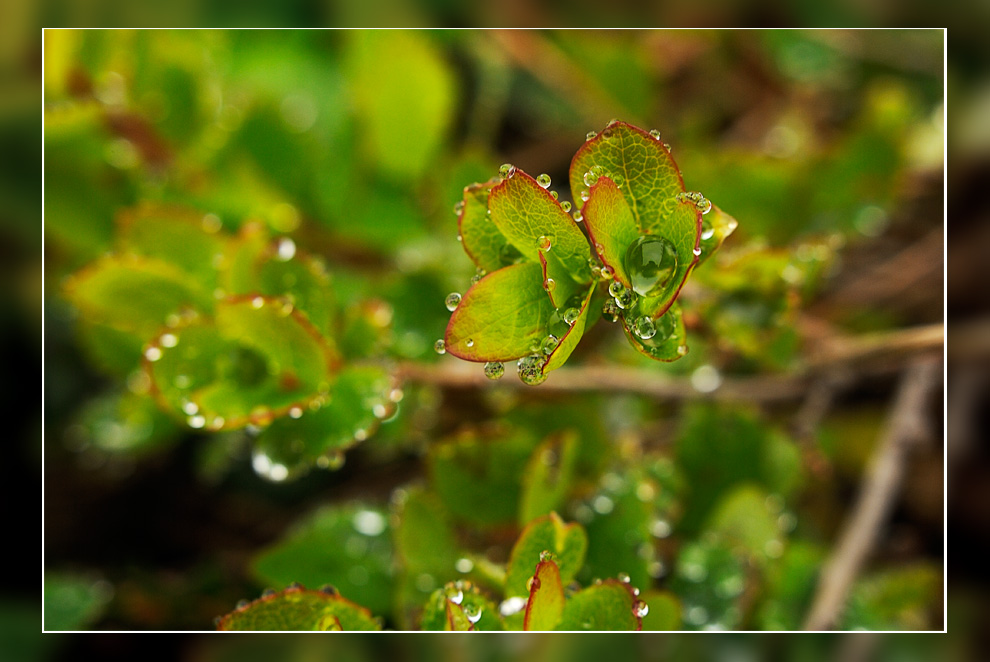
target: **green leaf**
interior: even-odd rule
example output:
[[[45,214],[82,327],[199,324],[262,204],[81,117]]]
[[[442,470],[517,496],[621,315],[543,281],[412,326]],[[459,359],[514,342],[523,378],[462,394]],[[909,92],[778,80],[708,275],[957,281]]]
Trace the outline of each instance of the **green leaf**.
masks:
[[[640,235],[639,227],[631,208],[618,188],[610,178],[603,176],[589,189],[589,198],[583,206],[582,213],[592,243],[599,258],[613,270],[613,278],[628,288],[632,287],[625,265],[625,257],[626,251]]]
[[[336,354],[329,342],[300,314],[283,300],[256,296],[244,298],[230,298],[217,304],[216,323],[194,317],[184,325],[170,329],[150,342],[145,354],[145,364],[158,398],[166,407],[183,416],[191,426],[221,429],[241,427],[250,423],[264,425],[296,408],[320,402],[328,391]]]
[[[458,222],[462,244],[465,251],[479,269],[489,272],[493,272],[522,258],[519,252],[500,231],[489,215],[489,194],[494,183],[490,182],[485,184],[475,184],[465,187]]]
[[[655,559],[654,540],[651,531],[651,526],[657,516],[656,509],[651,500],[658,490],[654,481],[633,469],[625,478],[612,473],[603,480],[605,488],[590,501],[594,516],[585,522],[589,543],[585,566],[581,577],[593,578],[614,577],[624,574],[631,578],[633,585],[648,586],[652,580],[649,570],[651,562]]]
[[[729,544],[715,536],[708,536],[685,545],[680,549],[675,565],[675,570],[668,584],[669,589],[682,600],[683,608],[683,618],[686,629],[695,630],[713,629],[730,630],[738,628],[742,620],[741,601],[749,583],[747,575],[747,565],[742,556],[734,553]]]
[[[942,574],[939,568],[927,564],[918,563],[877,573],[859,580],[852,588],[847,607],[841,619],[841,629],[892,630],[922,630],[931,628],[933,619],[940,616],[931,613],[933,604],[941,594]]]
[[[99,396],[87,402],[80,411],[73,427],[73,443],[81,445],[85,443],[96,449],[109,453],[139,456],[162,449],[176,440],[178,429],[174,421],[157,407],[152,399],[128,390],[118,390]]]
[[[147,338],[163,327],[170,315],[175,315],[186,309],[209,311],[213,305],[212,291],[205,290],[190,276],[171,264],[160,260],[132,255],[111,255],[98,260],[71,277],[66,284],[66,294],[69,301],[78,308],[88,321],[103,324]]]
[[[458,547],[452,526],[440,500],[433,494],[417,488],[404,492],[398,504],[398,524],[395,530],[395,547],[401,574],[399,593],[399,604],[403,612],[402,617],[409,622],[408,610],[419,608],[436,588],[456,578],[455,563],[458,558]]]
[[[558,509],[563,505],[573,486],[580,447],[578,433],[572,429],[553,434],[537,447],[529,459],[522,473],[522,493],[519,511],[519,522],[525,523]]]
[[[566,300],[579,290],[579,286],[590,282],[590,250],[586,239],[573,219],[550,194],[525,172],[517,169],[491,189],[488,202],[492,221],[503,234],[527,260],[544,264],[543,279],[553,279],[555,286],[549,292],[556,307],[561,307]]]
[[[367,365],[354,365],[343,368],[335,377],[326,396],[315,399],[305,406],[299,405],[290,408],[288,415],[276,419],[258,435],[255,441],[256,452],[264,453],[270,461],[286,467],[291,475],[303,473],[314,464],[318,466],[332,466],[343,458],[341,453],[374,434],[380,423],[379,414],[383,419],[395,412],[396,404],[390,399],[395,383],[381,367]]]
[[[609,580],[589,587],[571,596],[565,605],[560,623],[555,627],[559,631],[625,631],[640,630],[642,626],[641,619],[634,611],[635,597],[630,586],[616,580]]]
[[[723,496],[722,500],[715,506],[705,529],[717,535],[731,545],[736,552],[740,552],[757,565],[763,565],[772,559],[779,558],[784,548],[784,537],[778,524],[779,513],[772,509],[773,500],[768,498],[766,491],[754,485],[742,485]]]
[[[682,609],[681,604],[676,595],[668,591],[654,590],[643,591],[640,598],[648,607],[648,613],[642,617],[642,631],[674,631],[682,629]]]
[[[347,52],[348,67],[356,113],[362,124],[361,136],[366,151],[381,171],[403,179],[420,176],[431,163],[446,138],[456,105],[454,78],[448,64],[430,42],[427,32],[368,30],[348,34]]]
[[[385,613],[392,607],[392,549],[388,514],[380,509],[359,504],[323,507],[295,523],[279,541],[259,552],[252,561],[253,574],[264,584],[277,586],[297,582],[310,586],[332,585],[375,613]]]
[[[514,360],[532,353],[534,345],[538,346],[546,336],[546,329],[554,309],[542,285],[541,267],[534,263],[523,263],[506,267],[489,274],[469,289],[452,315],[445,334],[446,350],[453,355],[466,360],[479,362]]]
[[[299,586],[293,586],[279,592],[273,592],[238,608],[221,618],[217,630],[264,631],[312,631],[317,630],[372,631],[381,629],[380,624],[367,609],[348,600],[333,592],[308,590]]]
[[[577,200],[580,192],[588,189],[583,178],[594,166],[600,166],[604,175],[614,180],[621,178],[621,190],[630,207],[641,233],[663,234],[666,202],[685,190],[680,173],[669,151],[662,143],[643,130],[623,122],[612,122],[594,138],[584,143],[572,159],[569,174],[571,190]]]
[[[801,628],[803,619],[807,613],[817,586],[817,580],[822,566],[826,558],[826,551],[823,547],[802,541],[796,540],[790,543],[781,558],[775,562],[767,565],[765,569],[766,578],[765,587],[766,599],[756,614],[759,627],[764,630],[797,630]]]
[[[146,203],[123,212],[119,216],[119,241],[122,251],[131,252],[160,260],[172,264],[190,275],[208,291],[212,291],[218,283],[218,269],[226,249],[226,238],[218,232],[220,225],[219,220],[189,208],[151,203]]]
[[[484,436],[470,430],[456,438],[432,445],[429,452],[428,465],[432,485],[450,512],[456,517],[466,521],[486,526],[515,522],[519,510],[520,476],[536,443],[532,435],[518,428],[506,434]]]
[[[444,587],[433,592],[425,606],[419,629],[425,631],[463,630],[486,631],[494,631],[503,629],[496,606],[476,588],[471,582],[459,581],[449,583]]]
[[[562,583],[567,584],[572,580],[583,564],[588,544],[588,540],[584,530],[578,523],[566,524],[555,512],[532,521],[523,529],[511,552],[507,570],[505,592],[506,597],[525,597],[529,595],[528,582],[544,551],[548,551],[554,554],[560,571]]]
[[[717,206],[713,205],[710,212],[702,218],[701,251],[698,261],[699,266],[711,257],[722,245],[727,237],[732,234],[738,225],[737,220],[723,211]]]
[[[43,591],[44,601],[44,627],[46,631],[80,630],[89,627],[102,615],[112,594],[108,584],[83,576],[58,573],[45,574]]]
[[[546,631],[553,630],[560,621],[564,610],[565,601],[564,590],[559,569],[554,561],[549,558],[538,562],[530,586],[530,593],[525,611],[524,622],[524,630],[531,631]]]
[[[596,321],[591,318],[590,306],[597,287],[593,284],[583,296],[579,293],[564,303],[563,307],[557,310],[552,318],[550,327],[551,333],[556,325],[553,322],[554,317],[561,317],[568,309],[573,307],[579,311],[578,316],[574,322],[564,333],[542,367],[543,374],[562,366],[573,352],[582,337],[590,321]]]

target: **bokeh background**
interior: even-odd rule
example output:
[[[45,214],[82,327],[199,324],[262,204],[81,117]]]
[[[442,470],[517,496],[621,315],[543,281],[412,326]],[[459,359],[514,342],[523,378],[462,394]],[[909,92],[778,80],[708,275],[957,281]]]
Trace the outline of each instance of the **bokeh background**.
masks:
[[[942,231],[943,34],[939,31],[875,32],[637,32],[249,33],[59,33],[45,44],[46,160],[45,292],[38,282],[37,188],[31,170],[12,163],[37,163],[37,93],[40,45],[37,35],[14,42],[4,141],[12,147],[4,228],[9,259],[8,349],[37,348],[37,320],[45,319],[46,567],[80,597],[77,628],[187,629],[257,591],[257,578],[224,576],[217,556],[240,563],[328,495],[379,496],[418,472],[414,462],[397,464],[399,474],[369,485],[366,470],[382,459],[360,446],[341,471],[274,488],[255,477],[243,457],[218,463],[180,431],[114,449],[95,436],[82,445],[63,434],[113,381],[82,353],[57,286],[62,278],[109,248],[115,211],[143,199],[177,200],[233,218],[262,217],[274,231],[292,233],[356,274],[384,270],[417,277],[415,292],[384,292],[393,305],[414,296],[397,352],[404,359],[430,361],[429,343],[447,315],[418,301],[437,301],[470,271],[453,238],[451,207],[464,183],[487,178],[505,160],[565,182],[569,157],[585,133],[615,116],[663,132],[689,182],[742,221],[735,243],[785,249],[815,237],[830,246],[830,270],[806,304],[821,319],[855,333],[940,322],[943,310]],[[825,429],[826,500],[832,502],[814,536],[827,545],[851,502],[896,384],[896,370],[873,378],[838,401]],[[920,562],[942,581],[942,441],[913,460],[891,531],[877,554],[894,564]],[[966,391],[958,436],[971,442],[950,458],[964,468],[956,517],[968,545],[986,547],[978,426],[965,416],[986,401],[976,362],[986,357],[977,332],[957,360],[973,368],[950,387]],[[976,66],[963,59],[948,75],[961,103],[948,105],[962,136],[949,144],[960,160],[957,201],[975,198],[988,140],[979,109],[987,104]],[[807,346],[806,327],[769,352],[709,346],[699,337],[693,361],[669,369],[687,377],[711,363],[731,371],[785,371]],[[948,288],[948,303],[962,316],[978,321],[984,309],[967,284],[987,268],[976,259],[959,259],[959,289]],[[959,251],[978,252],[987,238],[977,202],[959,220],[966,232]],[[17,416],[23,465],[38,467],[38,421]],[[493,643],[493,656],[529,651],[572,657],[567,643]],[[922,596],[920,629],[941,629],[941,596]],[[964,589],[949,609],[964,623],[974,611]],[[229,653],[189,642],[180,650],[212,660]],[[391,644],[351,642],[348,654],[379,654]],[[981,564],[962,561],[961,577],[986,580]],[[437,642],[438,655],[488,655]],[[637,424],[656,415],[633,401],[630,421]],[[12,411],[31,409],[20,392],[10,391]],[[757,649],[726,643],[724,655],[750,655]],[[824,492],[794,498],[799,510]],[[14,592],[36,596],[36,585],[26,582]],[[825,647],[807,655],[837,655],[845,649]],[[19,602],[12,598],[6,607],[15,619]],[[631,655],[650,647],[628,642]],[[609,360],[629,361],[606,347]],[[58,655],[72,646],[49,644]],[[898,655],[926,650],[913,644]]]

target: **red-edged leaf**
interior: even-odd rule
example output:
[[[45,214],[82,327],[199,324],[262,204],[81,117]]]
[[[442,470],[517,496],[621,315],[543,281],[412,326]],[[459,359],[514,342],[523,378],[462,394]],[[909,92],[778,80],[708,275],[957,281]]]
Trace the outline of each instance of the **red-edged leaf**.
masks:
[[[554,561],[549,558],[538,563],[530,584],[530,593],[525,612],[524,623],[524,630],[548,631],[554,629],[561,618],[565,605],[564,590],[559,569]]]

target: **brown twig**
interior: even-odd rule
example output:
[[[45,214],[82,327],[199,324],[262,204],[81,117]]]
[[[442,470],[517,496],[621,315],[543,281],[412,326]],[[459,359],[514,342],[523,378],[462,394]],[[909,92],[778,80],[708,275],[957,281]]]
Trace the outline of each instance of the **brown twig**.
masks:
[[[912,362],[904,374],[884,432],[863,483],[861,492],[847,520],[832,556],[825,564],[811,608],[803,626],[805,630],[824,630],[833,628],[841,614],[850,588],[872,549],[896,501],[910,456],[929,435],[929,425],[925,414],[928,398],[941,379],[941,361],[928,357]]]
[[[539,393],[584,392],[600,391],[636,393],[664,400],[685,400],[708,399],[717,401],[763,403],[788,402],[802,398],[815,378],[821,375],[847,371],[862,374],[889,369],[885,362],[894,357],[901,358],[940,350],[944,341],[944,325],[936,324],[860,337],[832,343],[822,351],[812,354],[804,368],[794,373],[725,378],[713,392],[702,392],[693,387],[689,379],[664,376],[655,370],[620,366],[589,366],[559,369],[551,373],[546,382],[538,387]],[[432,384],[450,388],[482,388],[492,385],[477,365],[454,360],[437,364],[403,363],[398,366],[397,375],[401,380]],[[527,388],[518,380],[505,379],[501,384],[516,388]]]

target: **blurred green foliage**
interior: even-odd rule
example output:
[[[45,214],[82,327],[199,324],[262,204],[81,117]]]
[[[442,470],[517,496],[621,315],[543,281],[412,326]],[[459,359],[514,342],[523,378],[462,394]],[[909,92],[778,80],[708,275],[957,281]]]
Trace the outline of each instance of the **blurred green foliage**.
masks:
[[[764,31],[748,32],[242,32],[49,31],[45,32],[45,291],[51,395],[46,453],[64,476],[82,472],[112,495],[123,474],[186,456],[215,504],[204,511],[245,538],[208,540],[198,554],[222,559],[223,571],[190,573],[179,591],[133,579],[135,565],[155,569],[155,559],[98,560],[65,546],[48,561],[46,628],[139,627],[209,627],[204,611],[228,612],[236,600],[299,581],[312,590],[329,583],[391,628],[521,627],[528,582],[544,549],[556,553],[567,597],[563,623],[575,627],[634,627],[632,586],[646,605],[642,629],[798,629],[807,610],[850,483],[859,478],[883,413],[869,406],[826,422],[813,453],[788,431],[786,412],[703,402],[685,407],[624,393],[556,394],[497,385],[477,392],[400,379],[397,364],[450,369],[432,347],[446,325],[445,294],[466,291],[477,268],[458,246],[453,208],[469,183],[487,181],[505,161],[564,183],[575,145],[614,116],[661,132],[689,183],[739,221],[739,228],[682,293],[692,352],[667,367],[629,351],[618,328],[599,325],[569,360],[576,366],[628,364],[653,377],[686,376],[702,394],[724,377],[786,373],[806,362],[798,321],[802,313],[842,270],[845,251],[885,239],[921,176],[941,169],[942,32],[883,33],[886,57],[865,57],[864,36],[845,32]],[[841,628],[936,629],[942,559],[921,554],[913,565],[882,559],[855,585]],[[866,312],[882,327],[922,321],[901,309],[875,311],[868,303],[826,312],[835,328],[852,328]],[[91,566],[132,592],[98,601],[79,566]],[[304,605],[325,626],[347,626],[347,618]],[[148,602],[197,599],[197,609],[153,609]],[[546,656],[589,656],[560,642]],[[574,203],[579,192],[559,188],[560,200]]]

